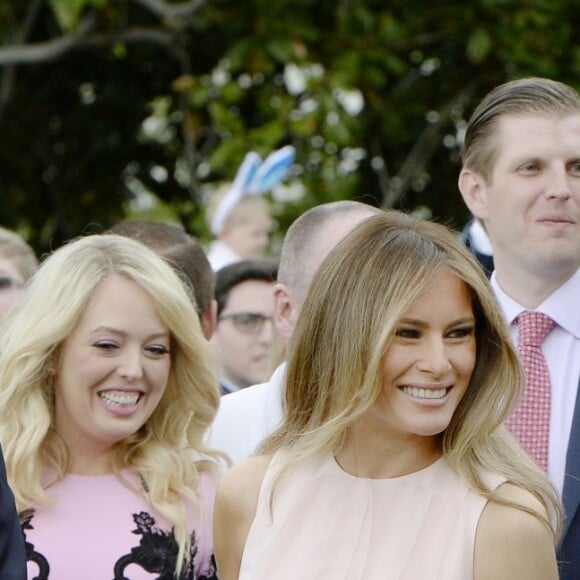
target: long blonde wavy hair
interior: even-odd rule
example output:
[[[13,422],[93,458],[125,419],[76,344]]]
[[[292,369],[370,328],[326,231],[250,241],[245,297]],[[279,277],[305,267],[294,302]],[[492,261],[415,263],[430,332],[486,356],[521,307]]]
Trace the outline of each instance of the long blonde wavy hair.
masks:
[[[43,263],[28,285],[19,306],[15,308],[3,326],[0,341],[0,438],[4,452],[8,477],[19,511],[49,504],[45,489],[62,478],[70,466],[70,455],[66,444],[53,428],[55,376],[52,371],[63,343],[78,323],[97,286],[110,275],[117,274],[135,282],[149,294],[163,323],[168,327],[171,337],[171,367],[165,391],[157,407],[141,429],[115,446],[112,469],[118,474],[124,469],[131,469],[145,484],[134,491],[142,494],[158,512],[173,524],[179,548],[177,572],[188,559],[190,543],[186,520],[185,497],[197,504],[196,485],[201,471],[211,470],[216,453],[204,445],[204,434],[215,416],[219,403],[219,390],[213,356],[201,330],[193,298],[171,267],[151,251],[138,242],[117,235],[91,235],[71,242],[53,252]],[[46,473],[52,473],[51,480],[46,480]]]
[[[320,453],[336,453],[350,428],[375,402],[382,387],[382,360],[398,323],[411,303],[423,293],[433,278],[444,269],[450,269],[470,288],[476,322],[476,365],[468,388],[441,438],[443,453],[449,465],[473,489],[492,500],[505,503],[486,488],[481,476],[482,469],[502,475],[508,480],[530,491],[546,507],[556,540],[561,526],[561,504],[548,478],[519,447],[501,424],[523,388],[523,373],[506,324],[487,279],[478,264],[452,231],[442,225],[416,219],[399,212],[387,211],[381,215],[368,218],[353,230],[325,259],[315,277],[299,318],[289,350],[285,397],[286,418],[280,429],[264,442],[260,453],[270,454],[284,447],[286,458],[275,480],[276,484],[293,463]]]

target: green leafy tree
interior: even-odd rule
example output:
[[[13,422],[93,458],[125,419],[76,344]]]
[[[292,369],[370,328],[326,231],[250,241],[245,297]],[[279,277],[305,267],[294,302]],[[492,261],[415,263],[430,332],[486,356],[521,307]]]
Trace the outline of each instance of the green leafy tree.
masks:
[[[479,0],[472,2],[313,0],[213,0],[167,1],[159,0],[62,0],[19,2],[0,0],[0,196],[0,222],[23,232],[41,252],[82,231],[101,231],[136,209],[180,220],[188,230],[204,239],[208,234],[203,221],[205,187],[232,178],[245,153],[251,148],[263,154],[290,142],[298,151],[292,182],[300,185],[275,192],[273,200],[281,231],[300,213],[314,204],[335,199],[358,198],[373,204],[410,210],[460,227],[468,216],[456,188],[459,146],[465,122],[477,100],[493,86],[509,78],[527,75],[549,76],[579,86],[580,44],[572,18],[577,6],[570,0]]]

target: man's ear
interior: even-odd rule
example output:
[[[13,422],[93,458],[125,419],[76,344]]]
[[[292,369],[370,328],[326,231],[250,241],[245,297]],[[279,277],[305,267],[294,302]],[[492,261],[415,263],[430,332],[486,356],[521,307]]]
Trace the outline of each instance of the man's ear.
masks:
[[[200,316],[200,320],[203,336],[209,341],[213,335],[215,331],[217,323],[217,300],[211,300],[205,310],[201,312]]]
[[[296,302],[290,289],[284,283],[276,283],[273,290],[274,298],[274,320],[278,331],[287,344],[290,340],[298,317]]]
[[[487,219],[487,187],[484,178],[479,174],[471,170],[465,168],[461,170],[458,181],[458,186],[465,203],[473,215],[481,220]]]

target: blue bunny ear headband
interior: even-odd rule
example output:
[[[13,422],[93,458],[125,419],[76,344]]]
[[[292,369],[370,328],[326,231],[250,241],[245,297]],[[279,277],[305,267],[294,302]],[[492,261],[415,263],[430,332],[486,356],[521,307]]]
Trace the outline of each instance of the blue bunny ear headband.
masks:
[[[247,153],[241,165],[229,190],[217,207],[210,225],[211,232],[214,236],[218,235],[231,211],[243,197],[253,195],[262,195],[271,189],[285,178],[295,159],[295,147],[288,145],[271,153],[264,161],[255,151]]]

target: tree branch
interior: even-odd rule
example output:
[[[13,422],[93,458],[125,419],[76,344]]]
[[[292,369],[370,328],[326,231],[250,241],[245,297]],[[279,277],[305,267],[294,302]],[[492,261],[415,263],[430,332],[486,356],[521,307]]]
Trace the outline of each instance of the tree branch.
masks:
[[[175,43],[175,36],[168,32],[153,28],[145,28],[135,27],[123,31],[110,33],[100,33],[87,36],[79,40],[77,44],[71,48],[75,50],[80,50],[90,48],[100,48],[110,46],[117,43],[147,43],[156,44],[167,47],[172,47]]]
[[[26,37],[21,35],[16,44],[0,47],[0,66],[11,66],[19,64],[27,64],[49,62],[57,59],[70,50],[79,46],[93,29],[95,24],[95,15],[91,12],[80,23],[76,30],[59,38],[39,43],[27,45],[23,43]],[[179,27],[175,25],[181,20],[185,21],[206,4],[208,0],[192,0],[178,4],[173,4],[160,0],[133,0],[174,28]],[[171,36],[160,32],[155,32],[151,29],[133,29],[121,33],[95,37],[85,42],[85,46],[90,44],[97,45],[122,41],[131,42],[150,42],[167,45]],[[31,16],[40,5],[41,0],[35,0],[27,17],[28,23],[32,22]]]
[[[133,0],[138,4],[144,7],[164,21],[174,21],[180,19],[186,19],[190,17],[208,2],[205,0],[190,0],[190,1],[177,4],[168,3],[162,0]]]
[[[16,70],[15,66],[10,66],[5,69],[0,87],[0,123],[1,125],[5,110],[11,97],[14,85]],[[23,23],[20,30],[15,38],[18,43],[22,43],[26,41],[39,15],[43,0],[33,0],[29,6]]]
[[[93,13],[89,13],[81,22],[76,30],[57,39],[45,42],[27,45],[21,44],[17,44],[0,48],[0,66],[46,62],[55,60],[70,50],[74,46],[93,29],[95,22],[95,17]]]
[[[427,125],[409,153],[396,176],[389,181],[388,186],[383,192],[382,208],[391,208],[402,200],[406,194],[414,178],[422,172],[438,147],[443,129],[449,122],[453,111],[458,105],[466,100],[473,91],[476,85],[475,81],[466,87],[453,99],[449,102],[440,114],[436,122]]]

